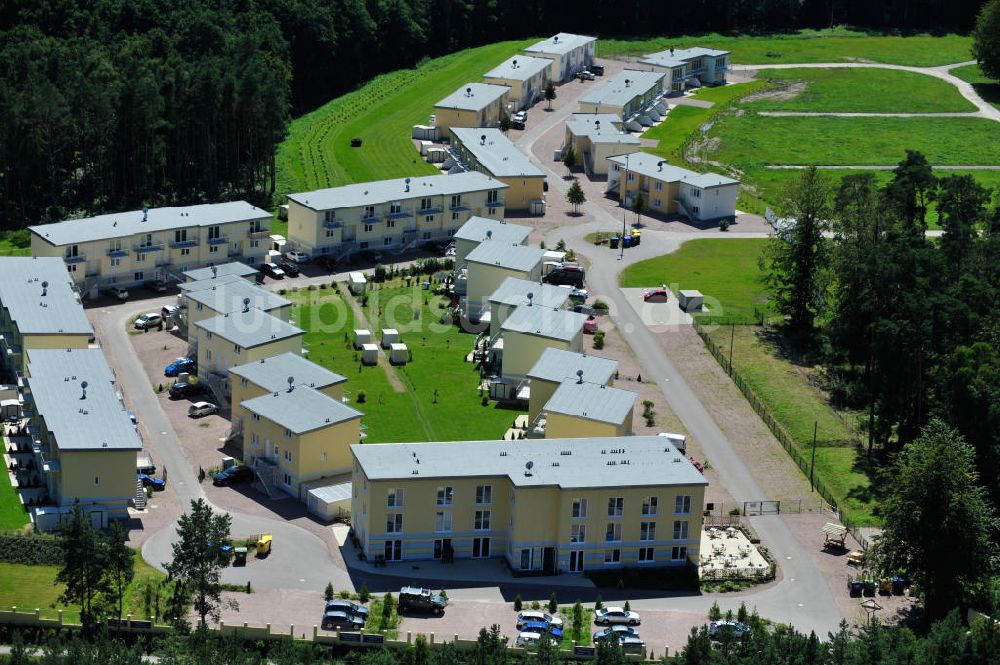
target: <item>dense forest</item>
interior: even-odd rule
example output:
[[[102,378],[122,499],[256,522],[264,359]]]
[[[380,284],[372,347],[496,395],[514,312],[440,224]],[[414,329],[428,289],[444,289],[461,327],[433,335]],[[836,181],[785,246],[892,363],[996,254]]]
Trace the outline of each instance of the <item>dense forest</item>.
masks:
[[[687,34],[708,31],[755,33],[844,24],[879,30],[968,30],[983,0],[891,0],[875,3],[858,0],[690,0],[684,3],[638,0],[611,3],[588,0],[127,0],[14,0],[0,4],[0,230],[72,216],[152,205],[244,198],[267,204],[274,189],[274,148],[284,135],[290,116],[314,107],[379,73],[414,65],[423,58],[499,40],[570,31],[602,35]]]

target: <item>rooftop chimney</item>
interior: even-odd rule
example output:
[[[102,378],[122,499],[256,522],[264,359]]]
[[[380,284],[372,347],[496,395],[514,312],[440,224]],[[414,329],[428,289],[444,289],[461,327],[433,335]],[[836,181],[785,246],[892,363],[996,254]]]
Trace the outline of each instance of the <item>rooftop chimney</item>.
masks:
[[[408,192],[410,191],[410,184],[411,180],[408,176],[405,180],[405,191]]]

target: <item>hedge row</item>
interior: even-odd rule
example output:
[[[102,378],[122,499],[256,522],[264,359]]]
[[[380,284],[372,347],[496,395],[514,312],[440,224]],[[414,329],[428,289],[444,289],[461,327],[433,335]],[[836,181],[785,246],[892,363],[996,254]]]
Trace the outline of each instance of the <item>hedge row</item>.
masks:
[[[0,561],[4,562],[34,565],[45,564],[60,564],[62,556],[62,546],[59,538],[51,535],[30,534],[26,535],[10,534],[0,534]]]

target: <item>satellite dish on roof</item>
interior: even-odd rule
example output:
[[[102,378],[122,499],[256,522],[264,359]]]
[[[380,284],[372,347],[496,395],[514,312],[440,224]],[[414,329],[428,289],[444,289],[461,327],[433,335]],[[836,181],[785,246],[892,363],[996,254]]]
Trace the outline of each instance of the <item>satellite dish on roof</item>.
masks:
[[[245,297],[243,300],[244,309],[243,310],[244,313],[249,312],[251,300],[249,297]]]
[[[481,138],[481,145],[485,145],[486,140],[487,136],[484,134],[482,134],[480,138]]]
[[[534,296],[534,292],[528,292],[526,296],[528,300],[528,306],[530,307],[532,304]]]
[[[81,399],[85,399],[86,397],[86,390],[88,386],[88,382],[84,380],[85,381],[82,381],[80,385],[82,390],[82,394]]]
[[[289,392],[293,391],[294,385],[294,377],[290,375],[287,379],[287,381],[289,388]]]
[[[42,294],[44,297],[47,293],[48,282],[47,281],[43,281],[41,285],[43,289]]]
[[[662,160],[658,162],[658,170],[661,171],[662,171],[664,165],[667,163],[666,160]]]
[[[576,373],[576,375],[578,378],[578,383],[582,384],[583,382],[583,375],[584,373],[582,369],[578,369]]]
[[[487,240],[491,239],[492,235],[492,230],[487,230],[486,233],[486,238]]]
[[[472,89],[471,87],[467,87],[466,90],[466,95],[470,97],[472,96]]]
[[[529,475],[534,465],[533,461],[528,460],[525,465],[526,471]]]

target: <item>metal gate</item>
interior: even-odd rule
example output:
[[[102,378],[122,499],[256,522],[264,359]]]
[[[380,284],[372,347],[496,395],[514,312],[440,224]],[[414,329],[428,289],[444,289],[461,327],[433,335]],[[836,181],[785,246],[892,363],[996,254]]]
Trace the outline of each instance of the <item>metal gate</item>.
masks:
[[[744,502],[743,506],[743,514],[747,516],[752,516],[776,514],[780,514],[780,501],[770,500],[763,500],[752,502]]]

